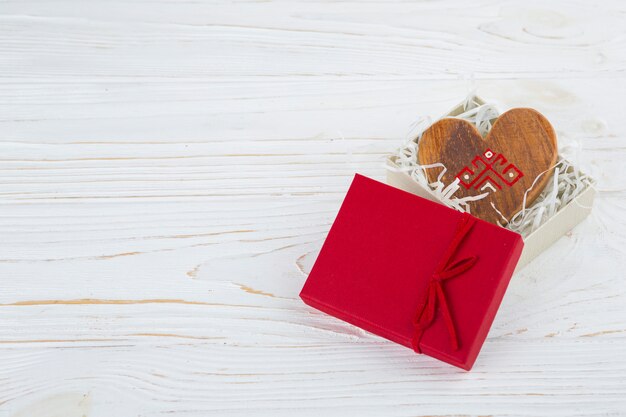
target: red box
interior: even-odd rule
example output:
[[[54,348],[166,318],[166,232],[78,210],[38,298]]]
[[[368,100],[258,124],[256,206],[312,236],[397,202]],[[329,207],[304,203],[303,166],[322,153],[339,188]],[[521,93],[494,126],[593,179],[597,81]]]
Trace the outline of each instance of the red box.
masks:
[[[317,309],[392,341],[464,369],[471,370],[498,309],[523,247],[522,236],[503,228],[357,174],[354,179],[312,270],[300,294],[304,302]]]

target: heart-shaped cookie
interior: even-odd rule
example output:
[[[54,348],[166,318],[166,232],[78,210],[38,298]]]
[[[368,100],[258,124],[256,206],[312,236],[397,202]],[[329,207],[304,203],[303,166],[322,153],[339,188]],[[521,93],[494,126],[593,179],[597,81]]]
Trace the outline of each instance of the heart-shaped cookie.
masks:
[[[525,194],[527,207],[536,199],[550,179],[551,173],[547,172],[556,162],[558,154],[556,135],[554,130],[546,118],[534,109],[526,108],[516,108],[503,113],[496,121],[484,140],[474,125],[462,119],[446,118],[439,120],[426,130],[419,141],[418,159],[421,166],[440,162],[447,168],[441,180],[446,186],[458,178],[461,188],[453,195],[457,197],[472,196],[488,193],[486,197],[469,203],[470,213],[491,223],[504,225],[522,208]],[[430,168],[425,170],[429,182],[435,182],[441,172],[441,168]]]

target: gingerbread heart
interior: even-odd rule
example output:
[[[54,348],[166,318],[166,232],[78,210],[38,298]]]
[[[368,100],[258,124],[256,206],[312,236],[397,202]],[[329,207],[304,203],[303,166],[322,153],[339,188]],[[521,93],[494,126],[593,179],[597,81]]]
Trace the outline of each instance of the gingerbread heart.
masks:
[[[469,203],[471,214],[495,224],[505,225],[512,217],[523,208],[525,194],[527,207],[536,199],[551,178],[550,168],[556,163],[558,153],[556,135],[554,130],[546,118],[534,109],[526,108],[516,108],[503,113],[496,121],[484,140],[473,124],[461,119],[445,118],[436,122],[425,131],[419,142],[418,160],[421,166],[440,162],[447,168],[441,180],[447,186],[458,178],[460,186],[454,197],[475,196],[487,193],[484,198]],[[425,172],[430,183],[436,181],[441,172],[441,168],[429,168]]]

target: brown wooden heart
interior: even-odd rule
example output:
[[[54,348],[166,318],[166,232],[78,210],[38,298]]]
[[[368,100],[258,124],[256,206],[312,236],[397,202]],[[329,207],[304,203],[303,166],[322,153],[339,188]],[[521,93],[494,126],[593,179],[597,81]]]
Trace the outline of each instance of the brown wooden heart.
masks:
[[[419,141],[418,159],[421,166],[441,162],[447,169],[441,180],[446,186],[458,178],[461,186],[454,197],[474,196],[489,192],[487,196],[469,204],[471,214],[491,223],[505,225],[523,206],[524,196],[526,192],[526,208],[536,199],[550,179],[551,173],[547,172],[556,162],[558,154],[556,135],[554,130],[546,118],[534,109],[526,108],[516,108],[503,113],[496,121],[484,140],[473,124],[461,119],[445,118],[438,121],[426,130]],[[429,182],[435,182],[441,172],[441,168],[430,168],[425,170]]]

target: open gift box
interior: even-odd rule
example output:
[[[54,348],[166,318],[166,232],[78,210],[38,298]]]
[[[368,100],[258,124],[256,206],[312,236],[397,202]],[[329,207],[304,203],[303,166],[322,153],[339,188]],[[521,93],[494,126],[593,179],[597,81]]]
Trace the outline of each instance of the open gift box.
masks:
[[[524,236],[499,225],[492,224],[444,205],[433,191],[399,169],[392,169],[388,174],[388,185],[356,175],[300,295],[304,302],[317,309],[392,341],[466,370],[471,369],[486,338],[514,271],[526,264],[589,214],[594,195],[592,184],[577,191],[568,203],[562,206],[530,233]],[[464,111],[467,106],[461,105],[448,114],[454,116]],[[387,161],[392,166],[398,168],[394,156]]]
[[[586,178],[582,189],[568,203],[561,207],[551,216],[535,228],[522,234],[524,242],[524,249],[517,265],[516,271],[521,269],[589,215],[595,195],[594,180],[584,174],[580,174]],[[417,181],[408,173],[401,170],[398,164],[396,155],[392,155],[387,158],[387,183],[393,186],[438,203],[443,203],[431,188]],[[449,111],[444,117],[455,117],[467,111],[468,101],[470,106],[485,106],[485,101],[479,97],[473,96]]]

